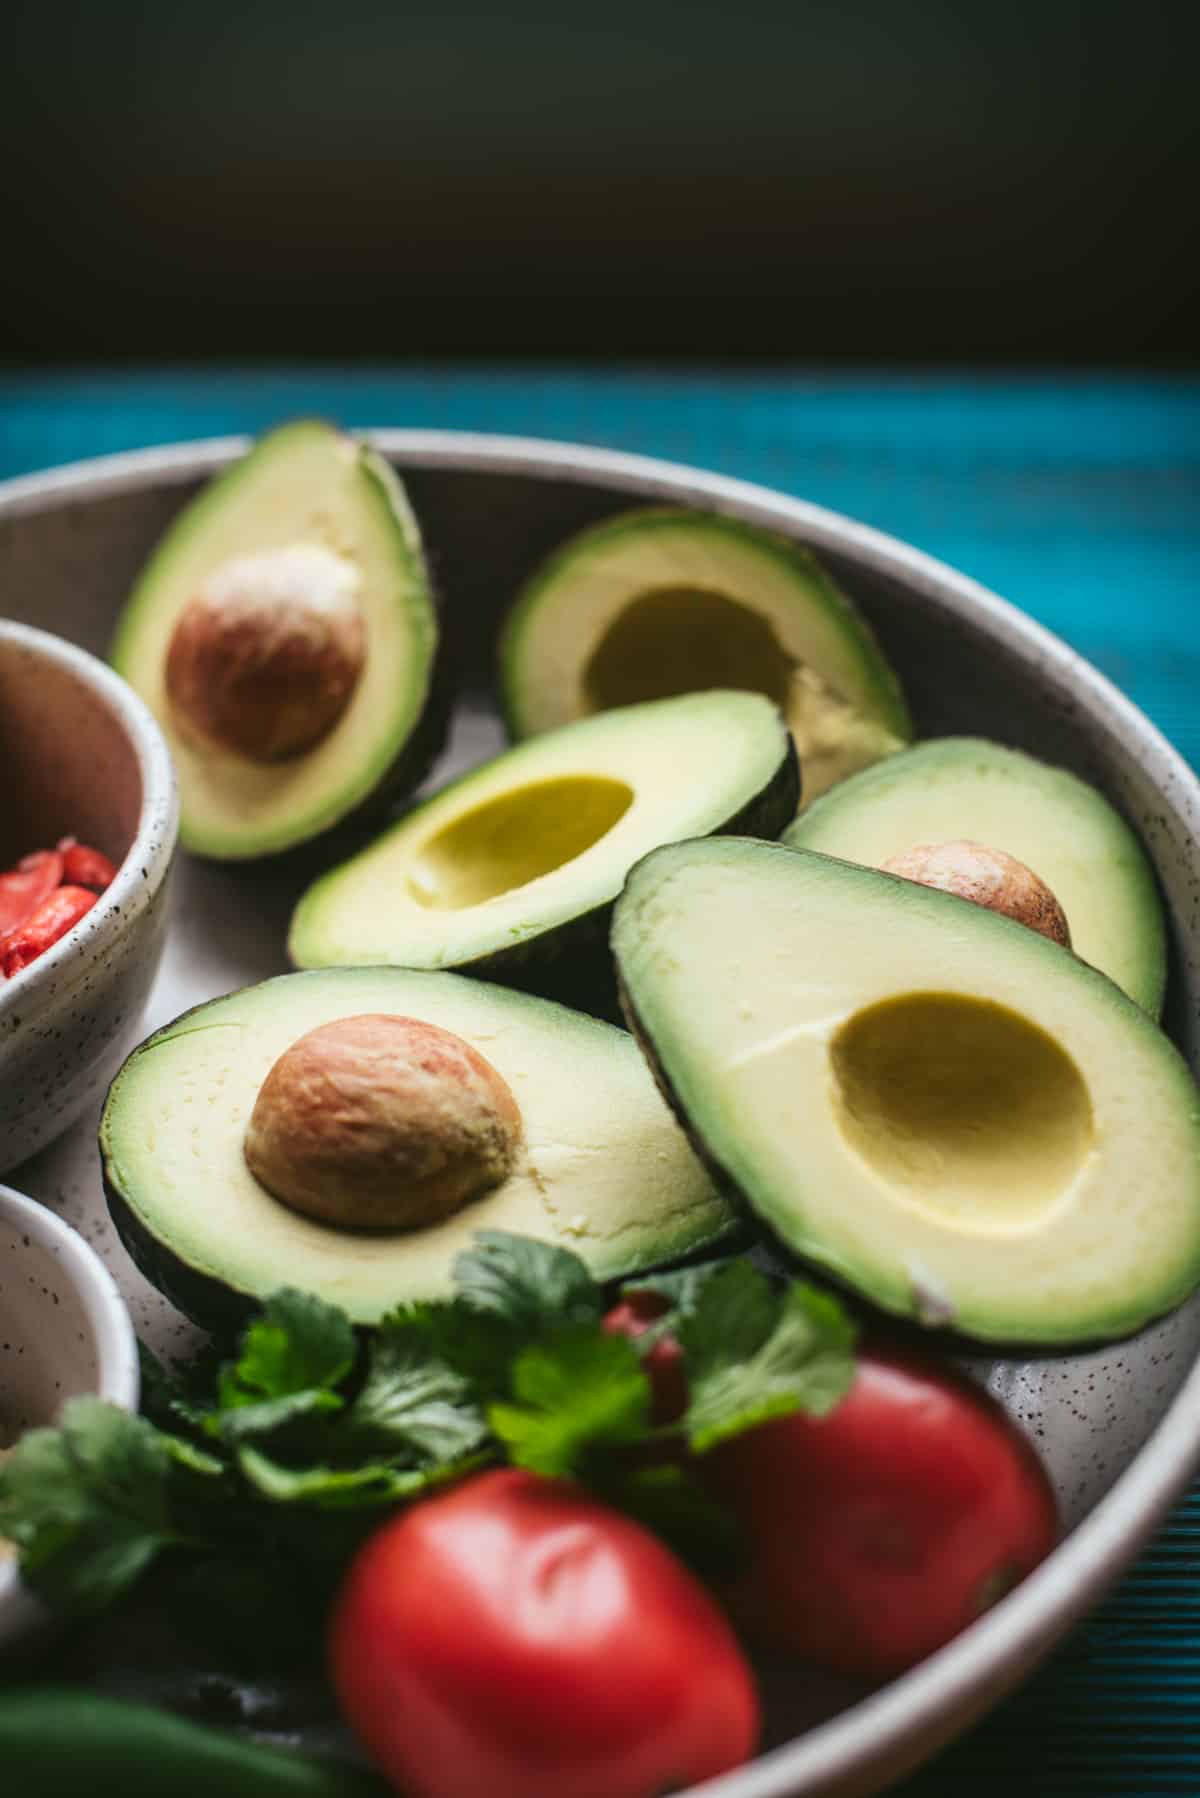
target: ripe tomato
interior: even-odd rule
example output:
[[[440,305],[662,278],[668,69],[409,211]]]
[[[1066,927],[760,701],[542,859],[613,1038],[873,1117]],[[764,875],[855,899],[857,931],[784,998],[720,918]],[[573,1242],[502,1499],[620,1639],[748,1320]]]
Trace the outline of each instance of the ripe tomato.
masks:
[[[62,855],[53,851],[43,851],[28,855],[13,869],[0,874],[0,937],[21,927],[42,902],[57,888],[63,878],[64,864]]]
[[[329,1640],[331,1676],[348,1722],[407,1798],[644,1798],[728,1771],[751,1755],[757,1731],[757,1701],[751,1675],[728,1624],[692,1575],[644,1528],[568,1484],[507,1467],[484,1473],[412,1507],[372,1536],[350,1566],[335,1605]]]
[[[682,1350],[674,1336],[667,1332],[642,1356],[642,1366],[650,1385],[653,1421],[660,1425],[676,1422],[687,1408],[688,1397]],[[670,1309],[670,1302],[659,1294],[648,1289],[629,1293],[604,1316],[604,1330],[635,1340],[645,1334],[657,1320]]]
[[[962,1378],[903,1353],[865,1351],[848,1394],[825,1418],[796,1414],[766,1423],[716,1448],[701,1462],[716,1489],[743,1523],[752,1542],[752,1564],[730,1599],[746,1631],[833,1670],[877,1679],[897,1674],[948,1641],[1043,1559],[1057,1540],[1056,1506],[1049,1482],[1033,1450],[988,1395]]]

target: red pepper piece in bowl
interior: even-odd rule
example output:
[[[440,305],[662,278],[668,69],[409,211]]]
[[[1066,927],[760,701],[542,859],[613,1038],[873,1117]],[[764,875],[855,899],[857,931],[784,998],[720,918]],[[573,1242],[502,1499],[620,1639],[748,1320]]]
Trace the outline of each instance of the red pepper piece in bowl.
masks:
[[[62,878],[69,883],[102,891],[113,881],[117,870],[111,860],[99,850],[80,843],[72,837],[65,837],[56,845],[63,858],[64,870]]]
[[[0,939],[21,926],[33,913],[48,895],[58,887],[64,876],[64,857],[56,851],[40,851],[26,856],[12,869],[0,875]]]
[[[80,886],[66,885],[56,888],[21,925],[0,938],[0,973],[7,979],[21,971],[67,932],[96,903],[97,893]]]

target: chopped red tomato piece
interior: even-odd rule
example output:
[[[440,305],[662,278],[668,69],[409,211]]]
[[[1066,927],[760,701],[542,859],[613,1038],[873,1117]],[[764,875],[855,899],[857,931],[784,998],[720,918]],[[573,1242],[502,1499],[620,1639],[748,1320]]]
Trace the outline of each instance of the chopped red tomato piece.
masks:
[[[20,926],[0,938],[0,972],[7,978],[19,972],[62,937],[96,902],[97,894],[80,886],[66,885],[55,889]]]
[[[80,843],[72,837],[62,838],[57,846],[63,857],[64,867],[63,879],[70,883],[102,891],[114,880],[117,870],[111,860],[99,850]]]
[[[63,856],[56,851],[43,851],[26,856],[13,870],[0,874],[0,937],[19,927],[60,884],[64,873]]]

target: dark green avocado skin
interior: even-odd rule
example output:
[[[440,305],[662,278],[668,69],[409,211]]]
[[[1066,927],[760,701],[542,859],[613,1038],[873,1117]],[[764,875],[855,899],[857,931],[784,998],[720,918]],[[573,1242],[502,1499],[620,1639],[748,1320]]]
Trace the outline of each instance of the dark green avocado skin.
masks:
[[[192,1266],[147,1230],[127,1204],[112,1174],[109,1158],[101,1153],[103,1189],[110,1216],[124,1248],[141,1273],[180,1312],[218,1338],[232,1340],[261,1308],[261,1301]]]
[[[146,1228],[124,1198],[107,1145],[105,1126],[110,1097],[123,1072],[120,1068],[109,1086],[101,1116],[98,1147],[103,1191],[109,1214],[123,1247],[146,1280],[183,1314],[218,1338],[231,1340],[261,1309],[261,1299],[233,1288],[221,1278],[197,1269]],[[172,1033],[190,1016],[204,1010],[211,1001],[201,1001],[148,1037],[131,1053],[138,1054],[162,1035]]]
[[[934,1326],[881,1310],[862,1291],[844,1284],[827,1267],[807,1268],[795,1251],[759,1216],[745,1192],[714,1153],[693,1117],[685,1110],[656,1053],[653,1040],[643,1024],[634,1001],[618,970],[615,979],[622,1019],[638,1044],[659,1092],[718,1192],[730,1203],[741,1223],[744,1241],[756,1244],[755,1252],[773,1272],[792,1277],[799,1268],[807,1277],[835,1289],[852,1310],[862,1316],[864,1328],[885,1327],[891,1338],[926,1350],[932,1333],[946,1346],[956,1346],[964,1353],[979,1353],[979,1341],[959,1331],[952,1317]],[[1045,1357],[1049,1351],[1046,1343],[1028,1342],[1015,1337],[1005,1343],[1007,1351]],[[1112,1341],[1112,1336],[1096,1336],[1097,1345]],[[1065,1352],[1080,1352],[1074,1343]]]
[[[458,965],[456,972],[509,985],[563,1003],[619,1025],[624,1025],[609,938],[614,902],[592,910],[546,934]],[[777,839],[798,810],[802,773],[791,733],[784,733],[786,748],[777,769],[765,786],[711,834]]]
[[[738,1185],[713,1154],[704,1137],[680,1102],[677,1093],[658,1056],[652,1039],[642,1022],[631,994],[614,961],[614,978],[621,1019],[635,1040],[647,1064],[659,1092],[684,1134],[691,1148],[719,1192],[732,1203],[744,1221],[753,1224],[757,1233],[762,1233],[763,1228]]]

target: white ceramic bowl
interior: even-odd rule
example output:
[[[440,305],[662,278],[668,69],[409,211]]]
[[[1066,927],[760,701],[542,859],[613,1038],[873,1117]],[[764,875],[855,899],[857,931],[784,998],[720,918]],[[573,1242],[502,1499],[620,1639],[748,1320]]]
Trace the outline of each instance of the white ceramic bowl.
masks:
[[[373,441],[406,479],[445,596],[447,632],[466,685],[439,778],[448,778],[502,746],[503,732],[488,695],[497,625],[504,606],[543,557],[580,527],[639,503],[701,505],[777,530],[813,548],[864,609],[903,679],[922,736],[966,732],[995,738],[1067,767],[1100,787],[1139,831],[1161,881],[1173,948],[1167,1027],[1200,1076],[1200,781],[1141,714],[1065,645],[965,576],[872,529],[786,496],[694,469],[576,446],[435,432],[379,431]],[[863,1798],[892,1784],[1026,1676],[1130,1562],[1200,1463],[1200,1294],[1173,1315],[1117,1346],[1031,1359],[1018,1350],[977,1357],[974,1370],[1038,1442],[1069,1526],[1061,1547],[990,1612],[910,1673],[846,1708],[799,1673],[781,1677],[765,1751],[751,1764],[703,1788],[714,1798]],[[204,481],[248,447],[242,439],[143,451],[0,485],[0,590],[25,617],[101,651],[131,584],[162,531]],[[298,892],[295,873],[210,865],[182,856],[173,944],[150,1007],[155,1025],[216,994],[284,970],[285,926]],[[74,1217],[110,1257],[148,1345],[168,1356],[188,1349],[184,1322],[139,1278],[112,1237],[96,1175],[95,1133],[81,1122],[40,1159],[25,1183]]]
[[[0,621],[0,782],[6,795],[0,814],[0,868],[69,834],[105,852],[119,866],[116,878],[88,913],[61,940],[0,986],[0,1173],[6,1172],[51,1141],[91,1105],[98,1106],[108,1082],[137,1037],[142,1011],[161,955],[166,925],[166,880],[175,847],[178,815],[173,767],[163,737],[147,708],[120,678],[89,652],[29,625]]]
[[[7,1445],[28,1429],[54,1422],[67,1399],[91,1393],[127,1409],[135,1409],[140,1395],[137,1344],[130,1316],[113,1277],[82,1237],[49,1209],[5,1186],[0,1186],[0,1444]],[[22,1584],[14,1557],[0,1556],[0,1652],[45,1621],[42,1608]]]

